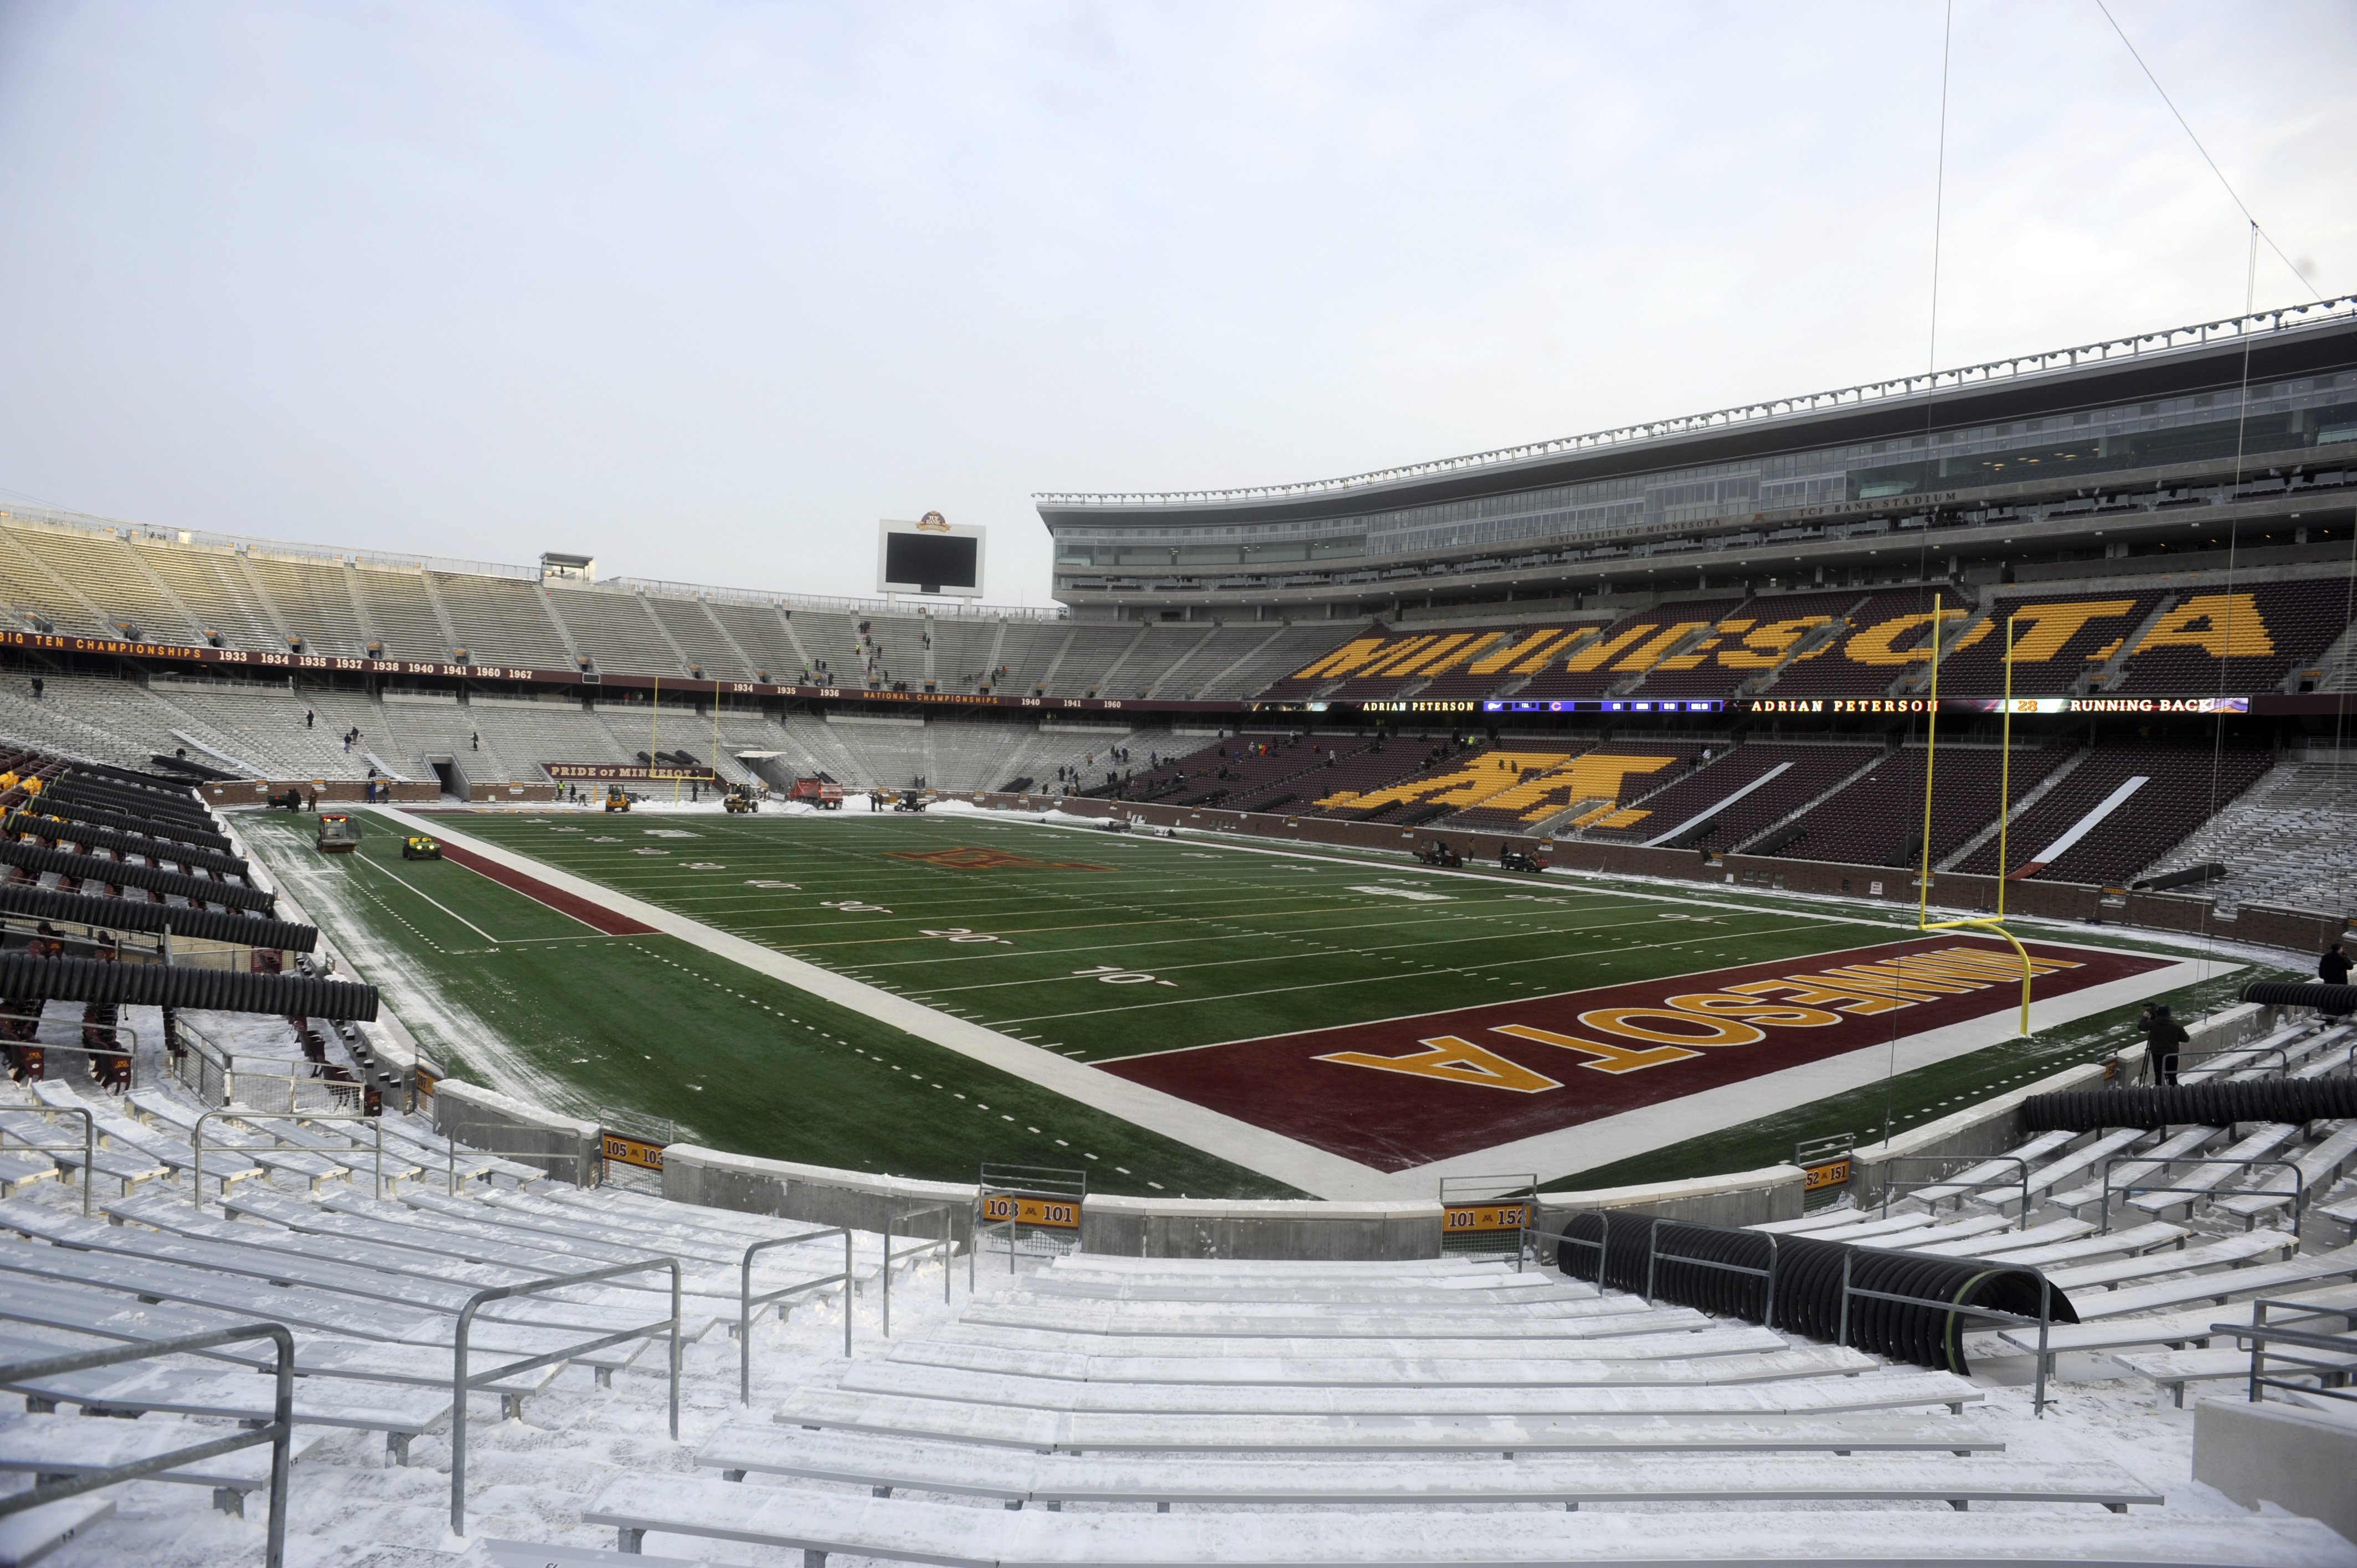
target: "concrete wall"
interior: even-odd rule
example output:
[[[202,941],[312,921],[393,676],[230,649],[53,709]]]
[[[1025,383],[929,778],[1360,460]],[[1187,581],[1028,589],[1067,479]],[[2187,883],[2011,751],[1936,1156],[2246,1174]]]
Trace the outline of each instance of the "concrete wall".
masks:
[[[263,806],[267,798],[291,788],[302,790],[307,801],[315,791],[321,802],[357,803],[363,800],[366,780],[274,779],[204,785],[201,793],[206,803],[216,810]],[[438,782],[401,782],[377,780],[378,785],[395,802],[437,802],[443,793]]]
[[[731,1154],[689,1144],[673,1144],[664,1151],[663,1194],[675,1201],[878,1232],[896,1220],[902,1234],[938,1238],[942,1218],[938,1214],[912,1216],[912,1211],[947,1201],[953,1235],[962,1241],[970,1238],[974,1187],[883,1176]]]
[[[1270,1200],[1221,1200],[1093,1196],[1083,1206],[1082,1251],[1140,1257],[1387,1261],[1438,1256],[1441,1208],[1430,1199],[1394,1204]],[[673,1200],[872,1230],[923,1204],[953,1203],[953,1235],[970,1239],[973,1186],[881,1177],[676,1144],[665,1151],[664,1196]],[[1728,1176],[1587,1193],[1543,1194],[1541,1221],[1580,1208],[1604,1208],[1706,1223],[1741,1225],[1800,1214],[1803,1173],[1791,1165]],[[937,1218],[902,1226],[905,1234],[939,1235]]]
[[[1141,1257],[1393,1261],[1437,1257],[1441,1232],[1439,1205],[1429,1200],[1397,1204],[1268,1200],[1195,1200],[1092,1196],[1083,1210],[1082,1251]]]
[[[2242,1399],[2206,1399],[2196,1406],[2192,1478],[2213,1487],[2247,1508],[2269,1502],[2297,1514],[2318,1520],[2351,1540],[2357,1538],[2357,1423],[2276,1402],[2253,1403]]]
[[[597,1185],[603,1179],[604,1165],[598,1124],[547,1112],[539,1107],[456,1079],[443,1079],[432,1096],[436,1131],[460,1144],[537,1166],[554,1177],[583,1187]]]

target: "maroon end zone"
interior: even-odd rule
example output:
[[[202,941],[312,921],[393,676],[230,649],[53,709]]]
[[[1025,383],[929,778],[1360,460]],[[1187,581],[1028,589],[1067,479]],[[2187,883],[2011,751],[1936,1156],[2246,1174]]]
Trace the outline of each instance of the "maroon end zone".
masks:
[[[444,857],[608,935],[626,936],[659,934],[656,929],[445,841],[441,843]]]
[[[2005,942],[1945,935],[1392,1020],[1254,1039],[1098,1064],[1103,1069],[1381,1170],[1396,1171],[1579,1124],[1964,1021],[2004,1018],[2020,1004],[2020,961]],[[2163,957],[2026,943],[2040,970],[2033,995],[2049,998],[2169,966]]]

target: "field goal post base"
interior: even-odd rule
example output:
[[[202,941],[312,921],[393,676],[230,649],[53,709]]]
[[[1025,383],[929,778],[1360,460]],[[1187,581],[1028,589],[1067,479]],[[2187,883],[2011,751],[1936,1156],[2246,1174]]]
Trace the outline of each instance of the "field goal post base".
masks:
[[[1087,1195],[1088,1173],[1084,1170],[985,1162],[979,1169],[973,1225],[974,1243],[969,1251],[970,1290],[974,1281],[975,1262],[988,1235],[1003,1237],[1010,1275],[1017,1271],[1018,1252],[1050,1261],[1077,1252],[1081,1243],[1081,1219]]]
[[[1441,1176],[1437,1194],[1441,1208],[1438,1254],[1441,1258],[1473,1256],[1512,1258],[1519,1272],[1524,1256],[1526,1235],[1532,1226],[1537,1199],[1535,1173],[1506,1175]]]

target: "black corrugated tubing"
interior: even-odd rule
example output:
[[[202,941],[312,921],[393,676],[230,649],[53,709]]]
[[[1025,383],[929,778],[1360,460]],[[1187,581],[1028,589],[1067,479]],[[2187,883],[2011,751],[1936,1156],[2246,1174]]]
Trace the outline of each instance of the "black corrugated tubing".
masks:
[[[368,1022],[377,1017],[378,993],[369,985],[296,975],[268,974],[82,959],[40,958],[18,950],[0,953],[0,994],[16,1004],[43,999],[244,1012]]]
[[[2037,1317],[2040,1309],[2040,1280],[2034,1271],[1964,1259],[1927,1257],[1794,1236],[1771,1238],[1762,1232],[1624,1217],[1607,1223],[1597,1214],[1573,1215],[1561,1233],[1566,1242],[1607,1240],[1605,1283],[1610,1288],[1643,1294],[1652,1251],[1680,1255],[1652,1260],[1651,1298],[1829,1342],[1842,1334],[1845,1265],[1852,1290],[1915,1298],[1902,1303],[1853,1294],[1849,1299],[1847,1344],[1894,1361],[1967,1374],[1962,1335],[1977,1306]],[[1558,1246],[1557,1267],[1574,1279],[1595,1281],[1598,1255],[1594,1246]],[[1768,1268],[1774,1257],[1774,1314],[1767,1315],[1767,1282],[1758,1277],[1682,1260],[1700,1259],[1759,1269]],[[2049,1286],[2050,1320],[2061,1325],[2079,1321],[2065,1292]]]
[[[2309,1079],[2270,1079],[2238,1081],[2203,1080],[2186,1084],[2029,1096],[2022,1104],[2025,1130],[2089,1132],[2117,1128],[2156,1130],[2173,1125],[2225,1125],[2235,1122],[2296,1122],[2357,1116],[2357,1079],[2340,1075]]]
[[[0,865],[16,865],[38,873],[49,873],[122,886],[138,887],[232,908],[267,909],[274,908],[275,895],[246,886],[234,885],[98,856],[80,855],[35,844],[0,841]]]

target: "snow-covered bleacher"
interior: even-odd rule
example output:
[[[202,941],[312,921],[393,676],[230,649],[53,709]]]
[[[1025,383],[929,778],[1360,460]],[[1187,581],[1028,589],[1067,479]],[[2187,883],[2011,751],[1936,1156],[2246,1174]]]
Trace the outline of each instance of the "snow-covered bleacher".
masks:
[[[717,1479],[630,1474],[608,1482],[579,1517],[614,1530],[622,1552],[702,1551],[709,1543],[932,1563],[1456,1563],[1718,1561],[1990,1562],[2021,1558],[2240,1563],[2351,1558],[2352,1549],[2303,1520],[2273,1541],[2249,1520],[2189,1518],[2159,1490],[2104,1457],[2020,1440],[2061,1435],[1986,1418],[1987,1390],[1953,1373],[1885,1367],[1875,1359],[1496,1262],[1251,1263],[1076,1256],[1006,1283],[877,1359],[854,1360],[718,1426],[700,1441],[694,1463]]]
[[[1970,1161],[1867,1213],[1840,1206],[1757,1229],[1900,1251],[2036,1266],[2074,1303],[2079,1323],[2051,1327],[2047,1342],[2050,1370],[2076,1364],[2083,1377],[2129,1374],[2158,1385],[2181,1406],[2188,1383],[2246,1379],[2251,1355],[2219,1337],[2217,1324],[2250,1324],[2257,1299],[2280,1303],[2274,1319],[2304,1314],[2357,1327],[2357,1249],[2342,1211],[2357,1208],[2357,1121],[2040,1133],[1998,1157]],[[2306,1015],[2224,1052],[2185,1058],[2180,1081],[2313,1076],[2345,1070],[2357,1026]],[[2040,1339],[2036,1327],[2011,1326],[1967,1337],[1967,1351],[1977,1359],[2035,1356]],[[2357,1365],[2357,1338],[2345,1358],[2319,1355],[2312,1374],[2322,1384]]]
[[[678,1339],[715,1389],[733,1391],[747,1248],[767,1242],[748,1271],[756,1295],[792,1287],[803,1316],[843,1321],[844,1234],[810,1224],[682,1207],[619,1189],[580,1190],[547,1180],[538,1167],[451,1144],[413,1117],[327,1122],[253,1112],[206,1117],[201,1106],[167,1079],[118,1100],[80,1095],[59,1080],[0,1084],[0,1155],[10,1180],[0,1208],[0,1369],[112,1345],[154,1344],[265,1319],[294,1334],[296,1529],[335,1535],[360,1474],[430,1451],[397,1506],[380,1507],[370,1529],[390,1541],[435,1541],[439,1531],[397,1527],[447,1483],[457,1326],[476,1294],[608,1267],[675,1259],[681,1268]],[[253,1340],[100,1369],[0,1380],[25,1413],[0,1419],[0,1471],[55,1482],[185,1448],[272,1418],[274,1350]],[[673,1282],[668,1262],[602,1281],[483,1305],[469,1334],[471,1372],[550,1357],[553,1360],[479,1381],[469,1397],[497,1402],[505,1424],[476,1425],[477,1465],[500,1470],[525,1416],[555,1400],[561,1429],[598,1401],[636,1396],[660,1412],[667,1386]],[[208,1563],[260,1559],[262,1516],[243,1504],[269,1487],[269,1450],[251,1447],[0,1519],[0,1563],[61,1549],[58,1563]],[[853,1234],[853,1288],[873,1286],[884,1261],[881,1237]],[[87,1174],[81,1147],[82,1110],[92,1112],[98,1144]],[[124,1422],[59,1421],[62,1409]],[[604,1387],[630,1367],[645,1374],[623,1388]]]

